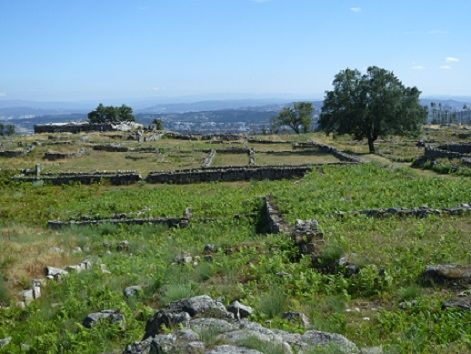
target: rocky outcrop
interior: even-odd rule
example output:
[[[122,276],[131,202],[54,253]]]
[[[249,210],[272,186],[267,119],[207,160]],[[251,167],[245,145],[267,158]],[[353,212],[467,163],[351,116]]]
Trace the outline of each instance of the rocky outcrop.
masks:
[[[268,329],[257,323],[251,322],[245,319],[239,320],[234,318],[233,314],[225,309],[223,304],[204,295],[177,301],[158,311],[148,322],[143,340],[127,346],[123,353],[128,354],[173,353],[177,352],[214,354],[223,353],[243,353],[248,354],[263,353],[254,347],[254,343],[265,348],[264,353],[269,347],[287,353],[306,353],[318,349],[334,350],[339,353],[360,353],[356,345],[340,334],[316,331],[307,331],[303,334],[293,333],[276,329]],[[218,343],[215,347],[214,342]]]

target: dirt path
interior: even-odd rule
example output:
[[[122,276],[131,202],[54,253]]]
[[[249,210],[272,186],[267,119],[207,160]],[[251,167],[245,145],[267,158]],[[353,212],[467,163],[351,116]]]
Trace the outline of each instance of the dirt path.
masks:
[[[371,154],[367,154],[359,156],[366,161],[371,162],[376,162],[384,166],[385,166],[397,169],[408,169],[414,173],[421,176],[433,177],[448,178],[459,178],[459,176],[452,175],[446,174],[440,174],[431,170],[420,169],[410,167],[411,163],[407,162],[395,162],[388,159],[382,156]]]

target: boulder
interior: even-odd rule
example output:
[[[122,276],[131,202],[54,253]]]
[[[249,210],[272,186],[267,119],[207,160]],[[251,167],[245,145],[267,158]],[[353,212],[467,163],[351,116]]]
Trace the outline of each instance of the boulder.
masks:
[[[460,297],[452,299],[443,303],[442,306],[443,309],[455,309],[469,311],[471,310],[471,296],[466,296],[468,297]]]
[[[82,322],[83,326],[87,328],[91,328],[95,325],[100,321],[102,320],[106,320],[110,322],[111,323],[123,323],[124,321],[124,316],[116,310],[105,310],[98,312],[89,314]]]
[[[422,278],[427,282],[442,284],[450,284],[455,285],[467,283],[471,283],[471,266],[464,266],[456,265],[444,264],[442,265],[435,265],[427,266],[425,270],[422,274]]]
[[[45,274],[47,278],[52,279],[59,279],[64,276],[68,275],[68,272],[65,270],[64,269],[47,266],[45,270]]]
[[[307,328],[311,325],[309,318],[303,313],[299,312],[286,312],[284,313],[283,314],[283,318],[291,322],[299,323],[302,327]]]
[[[188,253],[184,252],[179,254],[175,257],[175,263],[180,264],[188,264],[192,262],[193,261],[193,257]]]
[[[124,296],[127,298],[128,298],[139,295],[142,291],[142,287],[138,285],[134,286],[132,286],[126,287],[123,291]]]
[[[253,312],[253,310],[251,307],[244,305],[240,303],[236,300],[237,301],[232,302],[227,308],[228,311],[234,314],[235,318],[238,319],[249,317]]]
[[[206,352],[206,354],[264,354],[261,352],[256,350],[230,345],[220,345],[222,346],[218,346],[211,350]]]
[[[2,339],[0,339],[0,348],[4,348],[5,347],[11,342],[12,338],[13,337],[6,337]]]
[[[359,349],[354,343],[350,341],[345,337],[341,335],[336,333],[332,333],[316,331],[307,331],[302,336],[302,340],[309,346],[331,346],[336,348],[336,352],[343,353],[359,353]]]

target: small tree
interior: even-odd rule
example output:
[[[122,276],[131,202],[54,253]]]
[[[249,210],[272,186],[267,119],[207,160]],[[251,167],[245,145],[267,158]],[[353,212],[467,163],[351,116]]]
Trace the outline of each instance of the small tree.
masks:
[[[296,102],[291,106],[283,108],[279,114],[273,118],[272,123],[273,130],[277,131],[283,126],[287,126],[294,130],[295,134],[305,133],[309,131],[312,123],[312,117],[314,109],[313,104],[309,102]]]
[[[0,123],[0,136],[10,136],[15,134],[16,132],[15,126],[10,124],[3,125],[5,124]]]
[[[164,125],[162,119],[156,118],[154,119],[153,119],[151,123],[151,127],[156,130],[164,130]]]
[[[427,109],[421,106],[419,101],[420,91],[415,87],[405,87],[399,79],[392,72],[376,67],[369,67],[363,76],[358,70],[346,69],[337,74],[333,82],[334,90],[326,92],[326,96],[319,123],[319,129],[328,133],[351,134],[358,140],[367,139],[370,153],[375,153],[374,143],[378,138],[393,134],[401,134],[418,132],[422,124],[426,123]]]
[[[117,123],[124,122],[135,121],[132,108],[125,105],[123,105],[120,107],[108,106],[104,106],[101,102],[94,111],[88,113],[88,119],[90,123]]]

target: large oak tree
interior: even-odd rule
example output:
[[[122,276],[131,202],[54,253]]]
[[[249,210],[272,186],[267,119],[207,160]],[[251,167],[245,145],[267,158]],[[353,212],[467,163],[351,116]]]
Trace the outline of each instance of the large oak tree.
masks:
[[[272,120],[272,126],[275,131],[279,129],[284,126],[288,126],[297,134],[304,133],[308,132],[311,126],[312,122],[312,118],[314,110],[313,104],[309,102],[295,102],[292,106],[284,107]]]
[[[375,153],[374,141],[381,137],[393,134],[400,135],[419,131],[421,126],[425,123],[427,115],[427,109],[421,106],[419,101],[420,91],[415,87],[405,87],[393,72],[374,66],[368,68],[365,74],[361,74],[358,70],[345,69],[337,74],[333,82],[333,91],[327,91],[319,122],[319,129],[328,133],[345,134],[352,134],[356,140],[367,139],[370,153]]]

